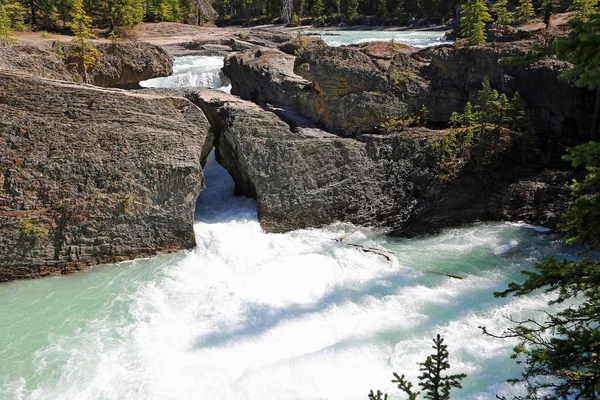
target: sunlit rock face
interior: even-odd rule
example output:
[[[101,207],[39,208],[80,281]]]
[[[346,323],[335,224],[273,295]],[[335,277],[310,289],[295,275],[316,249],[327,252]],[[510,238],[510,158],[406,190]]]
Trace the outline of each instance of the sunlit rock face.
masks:
[[[204,186],[202,163],[212,146],[208,123],[201,110],[185,99],[132,93],[48,80],[0,71],[0,134],[0,280],[37,277],[49,274],[67,273],[90,265],[152,255],[161,252],[193,247],[195,242],[192,224],[196,197]]]

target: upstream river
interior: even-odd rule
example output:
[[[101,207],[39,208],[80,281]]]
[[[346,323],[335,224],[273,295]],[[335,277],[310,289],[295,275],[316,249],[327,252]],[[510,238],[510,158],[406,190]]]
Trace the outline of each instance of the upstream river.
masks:
[[[495,299],[492,292],[504,289],[509,282],[522,279],[520,272],[545,256],[572,257],[573,251],[548,230],[521,224],[479,223],[413,239],[394,239],[364,228],[342,224],[281,234],[265,234],[258,225],[255,201],[232,195],[234,185],[226,171],[211,158],[206,167],[207,189],[198,197],[195,228],[197,247],[193,250],[115,265],[97,267],[74,275],[0,284],[0,399],[82,399],[107,400],[268,399],[339,400],[366,399],[370,388],[390,392],[390,399],[401,398],[391,382],[393,370],[415,381],[419,363],[431,352],[431,339],[440,332],[449,346],[452,371],[468,373],[463,389],[454,392],[453,399],[493,399],[497,393],[509,397],[521,391],[505,381],[520,374],[521,369],[509,356],[514,342],[483,337],[479,325],[497,333],[509,326],[507,316],[519,319],[540,316],[547,300],[543,293],[521,298]],[[175,86],[194,82],[228,91],[227,82],[214,81],[223,60],[201,57],[177,59],[175,74],[188,76],[152,82],[149,86]],[[334,241],[344,235],[347,243],[375,247],[389,255],[390,259]],[[465,279],[453,279],[437,273],[455,274]]]

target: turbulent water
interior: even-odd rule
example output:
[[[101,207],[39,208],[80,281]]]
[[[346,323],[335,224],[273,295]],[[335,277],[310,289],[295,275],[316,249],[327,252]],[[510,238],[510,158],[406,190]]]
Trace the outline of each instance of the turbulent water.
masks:
[[[398,43],[402,43],[412,45],[416,47],[427,47],[436,45],[453,43],[452,40],[443,40],[444,32],[440,31],[383,31],[347,30],[349,31],[340,30],[338,31],[311,31],[305,33],[316,34],[320,34],[322,39],[330,46],[337,46],[362,43],[373,41],[389,41],[393,40]]]
[[[494,399],[496,392],[509,396],[520,391],[504,382],[520,373],[519,366],[508,357],[514,343],[483,337],[478,325],[498,333],[508,326],[506,316],[521,319],[540,315],[547,299],[541,294],[518,299],[495,299],[491,292],[504,289],[508,282],[521,279],[520,271],[548,254],[567,258],[572,251],[550,233],[517,224],[483,223],[447,230],[441,234],[411,239],[393,239],[367,229],[341,224],[283,234],[265,234],[258,224],[254,200],[232,196],[234,182],[212,158],[206,166],[207,190],[198,198],[195,228],[197,246],[194,250],[97,268],[73,275],[0,285],[0,399],[165,400],[210,399],[263,399],[342,400],[365,399],[370,388],[388,391],[392,400],[400,397],[391,382],[392,370],[416,379],[418,365],[431,351],[431,339],[440,332],[448,342],[453,370],[469,374],[454,399]],[[385,257],[334,241],[344,235],[346,243],[375,247],[390,257]],[[450,279],[439,272],[462,276],[464,280]]]
[[[173,75],[163,78],[157,78],[141,82],[141,86],[146,87],[164,88],[181,87],[202,87],[222,90],[229,93],[231,89],[230,82],[224,75],[221,70],[224,64],[223,57],[188,56],[175,58],[173,68]]]

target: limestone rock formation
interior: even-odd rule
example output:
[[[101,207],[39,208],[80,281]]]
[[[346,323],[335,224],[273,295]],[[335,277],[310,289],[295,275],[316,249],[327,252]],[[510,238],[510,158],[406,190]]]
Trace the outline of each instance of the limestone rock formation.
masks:
[[[88,72],[88,83],[105,87],[136,87],[140,81],[172,75],[173,62],[172,57],[160,47],[143,42],[117,42],[115,43],[94,43],[101,53],[96,63]],[[74,82],[83,82],[83,71],[74,57],[68,56],[74,47],[67,43],[62,45],[63,50],[66,55],[64,58],[58,55],[55,48],[41,48],[37,46],[20,44],[0,47],[0,69],[25,72],[36,76]]]
[[[462,111],[467,101],[475,101],[483,80],[488,76],[493,87],[511,96],[518,91],[531,111],[531,119],[538,130],[545,135],[568,140],[589,129],[594,101],[592,93],[560,78],[560,74],[568,68],[568,64],[549,58],[530,65],[503,65],[498,63],[499,58],[523,55],[530,51],[532,41],[492,43],[484,47],[465,47],[443,46],[421,50],[402,47],[396,50],[391,61],[382,45],[366,45],[335,48],[325,47],[309,48],[295,59],[272,51],[247,51],[228,57],[224,71],[232,82],[232,93],[261,104],[270,104],[293,109],[331,132],[344,136],[353,136],[376,131],[381,123],[391,118],[402,119],[415,112],[425,105],[429,111],[429,120],[434,123],[447,123],[453,111]]]
[[[209,124],[200,109],[185,99],[128,92],[50,80],[0,70],[0,216],[0,281],[72,272],[90,265],[120,261],[194,246],[193,215],[197,196],[204,186],[202,163],[212,146]]]
[[[133,42],[99,43],[95,44],[101,54],[96,63],[88,72],[90,79],[88,83],[104,87],[120,87],[125,88],[138,86],[139,82],[153,78],[169,76],[173,71],[173,58],[161,47],[144,42]],[[74,62],[73,57],[68,57],[66,62]],[[66,44],[65,49],[68,53],[70,46]]]
[[[349,139],[322,131],[305,119],[289,110],[267,110],[255,104],[221,92],[208,90],[181,90],[174,93],[184,96],[202,108],[214,128],[217,160],[232,174],[238,193],[256,198],[261,226],[269,232],[281,232],[302,228],[323,226],[339,221],[380,228],[399,235],[411,235],[478,220],[523,220],[551,225],[566,205],[569,191],[567,185],[570,178],[567,174],[541,175],[520,166],[512,165],[510,150],[504,156],[506,165],[484,168],[460,167],[455,176],[448,179],[440,174],[440,161],[433,144],[447,132],[416,128],[385,135],[365,134]]]

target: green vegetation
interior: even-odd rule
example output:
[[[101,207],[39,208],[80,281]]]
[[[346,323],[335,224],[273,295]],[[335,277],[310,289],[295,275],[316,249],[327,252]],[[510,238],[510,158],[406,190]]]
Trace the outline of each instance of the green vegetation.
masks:
[[[63,58],[67,57],[66,56],[66,55],[63,48],[62,43],[60,40],[56,40],[54,47],[56,54]]]
[[[462,35],[466,40],[468,45],[481,45],[485,44],[487,37],[485,31],[486,23],[491,21],[492,19],[487,6],[484,0],[468,0],[466,4],[463,7],[461,13],[462,17],[461,24],[461,31]]]
[[[71,16],[72,20],[72,28],[76,37],[73,41],[75,48],[70,55],[76,58],[81,64],[84,74],[84,80],[88,82],[88,77],[87,73],[89,68],[93,66],[96,62],[99,52],[87,39],[96,37],[91,32],[90,28],[91,22],[91,18],[87,16],[83,8],[83,0],[74,0]]]
[[[405,118],[401,119],[390,119],[382,123],[378,128],[382,131],[401,131],[408,127],[413,126],[425,126],[429,112],[426,106],[422,105],[421,109],[417,112],[410,115]]]
[[[466,377],[466,374],[443,375],[444,371],[450,368],[449,360],[449,354],[443,338],[439,334],[433,340],[434,344],[432,347],[435,351],[423,363],[419,363],[419,369],[422,374],[418,377],[419,381],[418,385],[424,390],[423,399],[434,400],[450,400],[450,393],[453,388],[462,388],[460,381]],[[393,383],[397,383],[400,390],[406,394],[409,400],[417,400],[422,393],[419,391],[415,391],[413,383],[406,380],[405,375],[400,376],[396,373],[393,373],[394,376]],[[378,390],[376,394],[371,390],[368,396],[369,400],[386,400],[388,395]]]
[[[30,218],[26,218],[19,221],[19,228],[22,235],[23,236],[29,239],[42,239],[47,236],[49,231],[47,229],[34,226],[33,222]]]
[[[577,11],[577,17],[584,20],[588,18],[593,13],[594,7],[598,4],[598,0],[574,0],[569,9],[571,11]]]
[[[11,31],[10,20],[6,11],[0,2],[0,46],[5,46],[14,41],[11,35]]]
[[[530,63],[546,57],[554,55],[560,60],[570,62],[574,66],[562,74],[562,78],[573,80],[577,86],[583,87],[596,91],[595,113],[592,122],[591,136],[594,136],[598,131],[600,120],[600,67],[600,53],[598,49],[600,42],[600,5],[597,5],[586,18],[575,18],[569,21],[570,33],[565,37],[560,37],[547,46],[534,46],[531,54],[521,57],[507,57],[498,61],[503,64],[515,64]]]
[[[506,29],[513,23],[514,19],[514,13],[508,10],[508,0],[499,0],[494,6],[493,11],[495,15],[494,23],[497,25],[502,27]]]
[[[410,71],[403,71],[393,70],[390,74],[390,79],[393,84],[395,89],[400,90],[407,84],[415,81],[416,77],[414,73]]]
[[[523,24],[530,20],[535,14],[534,8],[531,0],[519,0],[519,4],[516,8],[517,17],[519,23]]]
[[[600,262],[585,258],[579,261],[565,260],[559,261],[552,257],[536,265],[536,272],[523,271],[527,278],[523,284],[511,283],[504,292],[494,293],[498,297],[505,297],[509,295],[522,296],[541,290],[553,296],[548,305],[560,304],[567,305],[574,300],[578,300],[574,305],[563,307],[557,311],[546,312],[544,320],[513,321],[515,325],[499,336],[491,334],[483,327],[484,333],[495,337],[519,339],[519,344],[514,348],[513,357],[526,367],[521,377],[510,381],[514,383],[523,382],[527,389],[527,399],[600,399],[600,299]],[[564,215],[560,228],[567,242],[586,246],[586,250],[596,250],[600,248],[600,173],[600,143],[592,142],[569,149],[564,158],[572,163],[574,167],[585,166],[588,172],[583,182],[573,182],[572,189],[575,199],[570,208]]]
[[[433,148],[437,151],[442,161],[447,162],[445,175],[451,175],[452,165],[457,157],[466,162],[471,160],[474,152],[477,156],[471,161],[480,166],[483,162],[483,152],[489,157],[509,146],[513,139],[519,139],[521,143],[521,152],[522,162],[525,163],[527,147],[531,140],[531,130],[525,111],[525,106],[518,91],[510,100],[506,95],[492,88],[487,77],[483,82],[475,106],[470,102],[466,103],[463,113],[453,112],[450,119],[450,132],[440,141],[433,144]],[[477,147],[478,151],[472,151]]]

